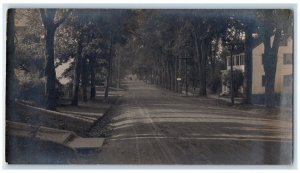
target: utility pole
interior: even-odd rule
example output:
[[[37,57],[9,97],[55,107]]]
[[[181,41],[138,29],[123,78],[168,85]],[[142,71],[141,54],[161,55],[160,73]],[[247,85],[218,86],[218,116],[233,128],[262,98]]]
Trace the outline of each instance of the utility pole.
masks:
[[[177,72],[178,70],[177,76],[179,73],[179,76],[176,77],[180,77],[180,75],[181,75],[182,63],[181,59],[183,59],[178,57],[177,58],[179,62],[178,63],[178,68]],[[181,80],[181,77],[180,80],[180,81],[177,79],[177,93],[181,93],[182,91],[182,83],[180,82]]]
[[[187,66],[187,61],[188,59],[192,59],[193,58],[188,58],[185,50],[185,57],[183,58],[178,58],[176,59],[181,59],[185,60],[185,95],[188,96],[188,81]]]
[[[231,103],[234,104],[234,86],[233,82],[234,84],[233,78],[234,80],[233,67],[233,52],[236,48],[237,49],[243,48],[244,44],[245,43],[241,43],[237,42],[238,43],[233,43],[229,44],[229,47],[228,47],[230,51],[231,55],[230,56],[230,66],[231,80],[230,78],[231,82],[231,86],[230,89],[231,91],[230,90],[231,94]]]
[[[187,60],[186,51],[185,54],[185,86],[186,92],[186,96],[188,96],[188,83],[187,78],[188,80],[187,75]]]
[[[184,52],[185,54],[184,58],[181,58],[177,57],[176,59],[182,60],[181,59],[185,60],[185,95],[188,96],[188,83],[187,79],[188,81],[187,66],[187,61],[188,59],[192,59],[193,58],[188,58],[187,55],[186,51]],[[181,60],[179,63],[180,68],[179,66],[179,72],[181,68]],[[178,91],[178,87],[177,85],[177,89]],[[180,87],[180,91],[181,93],[181,89]],[[182,79],[180,78],[179,78],[180,80]],[[177,84],[178,86],[178,81]],[[177,70],[177,67],[176,68]],[[177,72],[176,73],[177,75]]]
[[[175,86],[175,92],[177,93],[178,92],[178,88],[177,75],[177,56],[175,59],[175,69],[174,70],[175,74],[174,72],[175,76],[175,84],[174,82]]]
[[[230,66],[231,78],[231,90],[230,88],[231,92],[230,90],[231,96],[231,103],[234,104],[234,94],[233,79],[233,54],[234,46],[235,45],[231,44],[231,52],[230,50],[231,54],[230,60],[231,58],[230,62]]]

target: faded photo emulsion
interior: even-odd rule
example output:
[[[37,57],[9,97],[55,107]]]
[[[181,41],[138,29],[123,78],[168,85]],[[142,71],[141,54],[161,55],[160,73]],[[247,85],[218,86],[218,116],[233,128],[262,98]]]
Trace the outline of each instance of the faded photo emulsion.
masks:
[[[6,79],[6,128],[5,155],[7,164],[112,164],[189,165],[291,165],[293,161],[293,113],[294,11],[289,9],[102,9],[47,9],[22,8],[7,10]]]

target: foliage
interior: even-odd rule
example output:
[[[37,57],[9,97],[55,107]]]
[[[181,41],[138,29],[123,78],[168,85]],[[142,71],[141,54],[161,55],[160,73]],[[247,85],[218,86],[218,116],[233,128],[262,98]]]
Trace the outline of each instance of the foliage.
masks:
[[[217,93],[221,90],[222,84],[222,80],[220,75],[218,74],[214,75],[210,78],[209,84],[208,82],[208,87],[209,87],[211,92],[215,94],[216,93]]]
[[[70,83],[87,84],[83,88],[93,84],[113,83],[118,77],[123,78],[129,73],[137,74],[140,79],[144,79],[174,91],[181,92],[179,84],[175,79],[180,76],[183,80],[186,76],[188,81],[182,80],[181,82],[200,89],[199,95],[205,96],[207,87],[214,93],[218,91],[220,87],[221,76],[220,71],[227,67],[223,57],[229,52],[228,45],[247,42],[245,48],[249,51],[252,47],[246,39],[245,33],[251,34],[257,33],[259,39],[264,41],[266,54],[269,66],[265,66],[265,70],[267,79],[272,79],[276,71],[276,53],[276,43],[283,36],[292,36],[292,15],[290,10],[220,10],[213,9],[201,10],[141,10],[103,9],[99,10],[83,9],[58,9],[50,13],[57,28],[54,38],[54,57],[55,67],[71,62],[61,76],[71,79]],[[16,17],[24,26],[17,28],[16,35],[16,69],[24,71],[23,75],[34,74],[29,76],[39,80],[45,77],[44,68],[46,64],[44,56],[46,52],[45,46],[44,29],[39,10],[35,9],[18,9]],[[241,72],[236,72],[235,93],[242,80]],[[75,80],[75,70],[77,59],[83,63],[78,65],[78,74],[86,77]],[[245,79],[251,77],[248,64],[246,64],[247,73]],[[271,35],[275,35],[275,41],[271,44],[270,39]],[[267,88],[272,88],[272,80],[266,80],[270,82]],[[269,89],[266,93],[273,92]],[[226,85],[230,85],[227,80]]]
[[[257,10],[257,17],[259,22],[258,29],[259,36],[262,38],[264,45],[264,68],[266,80],[265,89],[265,102],[267,107],[274,107],[275,105],[274,99],[275,95],[275,73],[276,75],[278,56],[277,58],[278,51],[280,44],[281,39],[285,37],[286,38],[291,35],[292,35],[293,23],[292,21],[293,15],[291,10],[283,9],[278,9],[274,10]],[[271,41],[271,37],[273,37],[273,41]]]
[[[235,69],[234,71],[233,69],[233,79],[231,83],[231,71],[229,70],[226,71],[224,75],[224,77],[223,84],[229,88],[231,88],[231,84],[233,81],[233,84],[234,96],[238,96],[239,92],[239,88],[243,85],[243,81],[244,77],[243,76],[243,72],[240,70]]]

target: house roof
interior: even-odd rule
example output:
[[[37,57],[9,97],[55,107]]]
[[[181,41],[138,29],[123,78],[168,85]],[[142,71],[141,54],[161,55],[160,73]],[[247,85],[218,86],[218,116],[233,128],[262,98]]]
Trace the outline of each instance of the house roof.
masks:
[[[262,43],[262,40],[259,36],[258,38],[254,38],[253,41],[253,45],[252,49],[256,48],[256,47]],[[240,54],[245,52],[245,46],[244,46],[240,47],[240,48],[233,51],[233,55],[235,55]]]
[[[252,49],[253,49],[260,45],[263,41],[261,37],[256,37],[258,38],[254,38],[253,41],[253,45]]]
[[[258,38],[254,38],[253,41],[253,45],[252,49],[256,48],[258,46],[263,43],[263,41],[261,37],[256,37]],[[241,54],[241,53],[245,52],[245,46],[241,47],[241,48],[234,51],[233,50],[233,55]]]

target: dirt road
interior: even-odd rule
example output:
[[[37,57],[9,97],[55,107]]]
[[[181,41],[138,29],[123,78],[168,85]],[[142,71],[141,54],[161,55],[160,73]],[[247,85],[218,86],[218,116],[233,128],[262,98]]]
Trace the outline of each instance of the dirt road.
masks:
[[[197,98],[181,97],[170,92],[145,83],[141,81],[126,81],[125,84],[128,88],[123,97],[120,105],[117,108],[119,113],[113,117],[111,125],[113,128],[113,133],[111,137],[106,139],[105,144],[102,150],[90,163],[121,164],[287,164],[291,163],[292,157],[292,125],[290,121],[281,120],[268,118],[268,115],[258,115],[255,112],[238,110],[228,106],[218,106],[213,99],[205,98]]]

